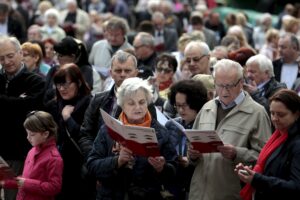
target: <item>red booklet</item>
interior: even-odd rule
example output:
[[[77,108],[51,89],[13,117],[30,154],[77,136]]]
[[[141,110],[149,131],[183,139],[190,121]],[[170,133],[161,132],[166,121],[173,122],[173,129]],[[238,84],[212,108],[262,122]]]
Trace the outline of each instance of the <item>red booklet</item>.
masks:
[[[13,171],[2,157],[0,155],[0,180],[4,180],[11,179],[15,177],[15,175]]]
[[[108,129],[108,132],[112,139],[113,139],[129,149],[136,155],[147,157],[153,157],[160,156],[160,152],[159,150],[158,143],[155,131],[153,128],[144,127],[136,126],[130,126],[122,124],[119,120],[115,119],[103,110],[101,108],[101,113],[104,121]]]
[[[170,120],[186,135],[186,136],[188,140],[191,144],[195,150],[197,150],[202,153],[207,153],[218,152],[217,147],[220,146],[224,145],[222,141],[216,132],[217,131],[211,130],[204,130],[188,129],[184,129],[184,127],[173,119]]]

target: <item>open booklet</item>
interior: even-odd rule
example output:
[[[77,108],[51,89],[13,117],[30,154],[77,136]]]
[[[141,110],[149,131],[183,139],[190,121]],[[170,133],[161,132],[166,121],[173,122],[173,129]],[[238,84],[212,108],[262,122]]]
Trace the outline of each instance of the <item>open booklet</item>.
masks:
[[[108,132],[112,139],[113,139],[129,149],[136,155],[147,157],[153,157],[160,156],[159,148],[157,139],[155,131],[153,128],[142,127],[138,126],[130,126],[122,124],[119,120],[115,119],[103,110],[101,108],[101,113],[104,121],[108,129]]]
[[[0,180],[4,180],[14,178],[15,176],[14,172],[13,172],[12,168],[10,168],[6,161],[0,156]]]
[[[195,150],[197,150],[202,153],[207,153],[218,152],[217,148],[218,146],[222,146],[223,144],[222,140],[221,140],[215,130],[204,130],[188,129],[184,129],[184,127],[173,119],[170,119],[186,136],[188,140],[191,144]]]

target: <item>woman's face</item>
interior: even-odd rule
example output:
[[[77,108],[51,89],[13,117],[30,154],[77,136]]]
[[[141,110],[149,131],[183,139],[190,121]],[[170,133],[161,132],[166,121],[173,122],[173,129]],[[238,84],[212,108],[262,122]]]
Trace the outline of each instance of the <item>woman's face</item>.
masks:
[[[51,16],[51,15],[47,17],[47,24],[51,27],[55,26],[57,23],[57,18],[55,16]]]
[[[139,124],[143,122],[144,122],[144,118],[146,114],[148,111],[148,106],[146,96],[144,91],[140,89],[136,93],[131,96],[127,97],[125,97],[125,99],[123,107],[123,111],[127,117],[129,123],[135,124]]]
[[[62,98],[62,99],[66,100],[70,100],[77,96],[78,92],[78,87],[76,83],[71,81],[72,80],[68,77],[66,77],[66,81],[67,82],[63,83],[56,84],[56,87],[60,94]]]
[[[45,46],[46,58],[50,58],[50,59],[54,58],[55,55],[54,46],[52,43],[48,42],[44,44],[46,45]]]
[[[197,112],[189,107],[189,106],[186,101],[186,99],[187,99],[185,94],[177,92],[175,96],[175,106],[177,111],[180,116],[185,122],[187,124],[191,122],[196,118]]]
[[[170,67],[168,61],[164,61],[162,62],[158,62],[158,65],[157,65],[155,70],[156,76],[158,82],[161,83],[171,80],[172,80],[174,74],[173,69],[174,68]]]
[[[29,51],[23,50],[23,60],[27,67],[28,68],[31,70],[35,69],[37,66],[38,56],[33,55],[28,52]]]
[[[281,131],[287,131],[290,126],[297,120],[300,114],[299,113],[299,112],[294,113],[285,106],[286,105],[279,101],[272,101],[270,105],[271,120],[275,128]]]

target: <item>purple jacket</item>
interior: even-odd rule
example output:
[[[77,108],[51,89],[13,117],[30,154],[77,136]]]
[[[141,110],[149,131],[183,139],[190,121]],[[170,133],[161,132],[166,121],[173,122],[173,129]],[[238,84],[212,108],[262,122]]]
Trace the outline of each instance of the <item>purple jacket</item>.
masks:
[[[53,139],[48,142],[40,146],[33,147],[29,152],[25,161],[22,177],[26,179],[22,188],[19,189],[17,196],[17,200],[54,200],[56,195],[60,192],[62,183],[63,161],[56,147],[56,143],[54,139]],[[18,188],[17,184],[15,180],[9,180],[5,182],[5,188]]]

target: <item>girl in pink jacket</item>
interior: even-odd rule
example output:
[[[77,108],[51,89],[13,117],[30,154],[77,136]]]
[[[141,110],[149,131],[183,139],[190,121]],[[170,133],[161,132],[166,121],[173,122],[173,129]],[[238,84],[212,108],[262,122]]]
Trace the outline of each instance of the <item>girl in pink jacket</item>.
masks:
[[[17,196],[17,200],[54,200],[56,195],[60,192],[62,183],[63,161],[56,147],[56,140],[57,126],[52,117],[49,113],[41,111],[32,111],[27,117],[24,123],[24,126],[27,132],[27,138],[33,147],[27,155],[25,162],[22,176],[2,182],[3,187],[10,189],[19,189]]]

